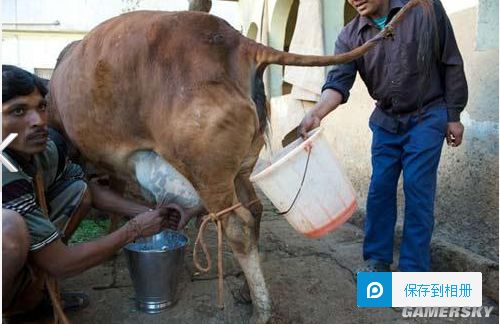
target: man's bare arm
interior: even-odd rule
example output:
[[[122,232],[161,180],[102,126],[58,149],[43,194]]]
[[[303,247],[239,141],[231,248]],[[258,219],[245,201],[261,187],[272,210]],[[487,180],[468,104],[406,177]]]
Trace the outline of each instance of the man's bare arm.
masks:
[[[55,277],[68,277],[82,272],[105,261],[123,246],[142,236],[149,236],[154,234],[166,227],[168,220],[166,208],[143,213],[128,222],[122,227],[116,231],[94,241],[71,246],[64,245],[60,239],[52,242],[38,251],[30,253],[30,257],[38,266],[46,271],[51,275]]]
[[[124,198],[119,195],[111,190],[107,189],[100,185],[95,183],[89,183],[89,190],[91,195],[93,207],[100,210],[126,215],[130,218],[135,216],[140,213],[150,210],[150,207],[140,204]]]

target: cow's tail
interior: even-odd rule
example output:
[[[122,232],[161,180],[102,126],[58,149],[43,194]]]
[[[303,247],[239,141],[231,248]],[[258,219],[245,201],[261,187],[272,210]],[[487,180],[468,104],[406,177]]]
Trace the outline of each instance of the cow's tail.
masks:
[[[267,128],[269,121],[270,107],[266,97],[263,79],[262,71],[255,71],[252,76],[252,98],[255,104],[258,116],[259,122],[259,132],[262,134],[266,133]]]
[[[267,65],[272,64],[300,66],[324,66],[341,64],[349,62],[360,57],[377,45],[377,43],[390,35],[392,31],[408,10],[419,5],[423,7],[426,14],[432,9],[432,0],[410,0],[392,19],[380,33],[362,45],[349,52],[336,55],[319,56],[317,55],[304,55],[296,54],[280,51],[264,45],[248,40],[248,47],[249,51],[254,57],[259,70],[264,69]]]

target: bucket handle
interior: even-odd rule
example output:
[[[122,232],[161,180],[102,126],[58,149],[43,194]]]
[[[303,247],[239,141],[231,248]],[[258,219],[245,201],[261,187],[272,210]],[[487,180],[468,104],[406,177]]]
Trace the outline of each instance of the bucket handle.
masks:
[[[293,207],[298,198],[304,183],[308,168],[309,161],[312,148],[313,147],[309,144],[310,145],[305,146],[305,150],[306,149],[308,153],[306,162],[302,179],[298,190],[290,206],[286,211],[276,213],[279,215],[283,215],[288,213]]]

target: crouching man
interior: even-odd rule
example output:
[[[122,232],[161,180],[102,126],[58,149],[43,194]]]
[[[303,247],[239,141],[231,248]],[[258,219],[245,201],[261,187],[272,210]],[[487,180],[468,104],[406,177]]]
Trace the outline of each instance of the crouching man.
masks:
[[[171,225],[172,221],[178,221],[183,212],[177,207],[170,207],[153,210],[146,206],[126,200],[114,193],[96,184],[86,182],[81,168],[69,161],[65,141],[58,133],[48,129],[45,96],[47,91],[41,79],[17,67],[2,65],[2,72],[2,133],[5,139],[9,133],[18,133],[17,137],[2,154],[17,168],[19,172],[10,172],[4,165],[2,172],[2,224],[3,316],[25,312],[36,307],[44,297],[44,282],[42,273],[58,278],[76,275],[105,261],[122,247],[138,238],[152,235]],[[91,207],[128,216],[130,220],[115,232],[90,242],[70,246],[64,245]],[[80,303],[86,298],[83,294]]]

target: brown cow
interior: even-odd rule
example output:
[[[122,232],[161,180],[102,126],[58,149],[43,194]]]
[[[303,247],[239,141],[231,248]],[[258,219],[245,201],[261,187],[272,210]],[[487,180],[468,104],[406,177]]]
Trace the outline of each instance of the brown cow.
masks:
[[[84,157],[116,174],[136,179],[147,187],[149,179],[141,180],[140,174],[157,167],[180,173],[180,178],[190,182],[201,199],[202,204],[209,212],[218,212],[241,201],[244,205],[257,196],[248,179],[263,145],[267,113],[261,76],[265,67],[270,63],[293,65],[330,65],[345,62],[360,56],[383,38],[382,32],[377,38],[350,53],[337,56],[306,56],[280,52],[247,39],[223,20],[209,14],[198,12],[165,12],[142,11],[125,14],[102,23],[94,29],[80,42],[72,45],[61,58],[51,81],[52,124],[63,130]],[[222,221],[225,235],[246,276],[255,310],[254,317],[259,322],[267,322],[271,315],[271,303],[262,272],[257,249],[258,229],[262,206],[254,205],[248,209],[241,206]],[[154,193],[154,183],[146,189],[161,198],[165,193]],[[193,198],[194,203],[189,207],[195,209],[199,206]]]

